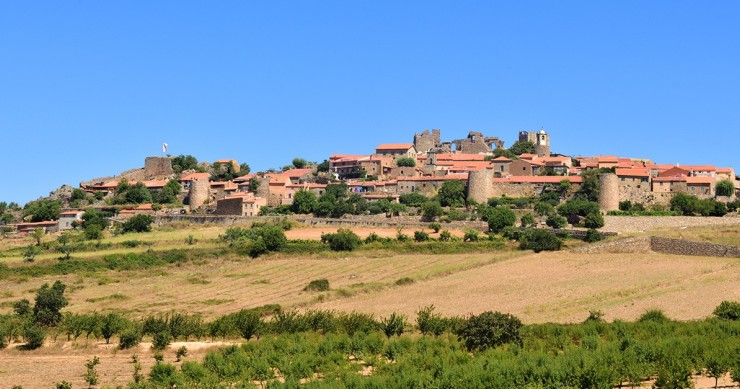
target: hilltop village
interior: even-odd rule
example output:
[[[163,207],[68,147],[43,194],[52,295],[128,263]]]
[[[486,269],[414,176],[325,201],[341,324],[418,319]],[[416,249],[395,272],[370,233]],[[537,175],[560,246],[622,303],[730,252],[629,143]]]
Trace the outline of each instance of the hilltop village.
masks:
[[[115,176],[96,179],[80,183],[79,188],[64,187],[50,196],[63,202],[64,206],[58,220],[35,221],[19,220],[16,224],[19,233],[41,227],[50,231],[70,229],[75,221],[79,221],[86,205],[99,206],[132,203],[137,205],[119,207],[117,216],[123,218],[132,215],[166,213],[229,215],[251,217],[266,214],[268,210],[290,207],[299,191],[307,191],[321,197],[332,183],[346,183],[346,190],[370,203],[380,201],[395,203],[405,194],[416,193],[431,197],[437,194],[446,181],[460,181],[465,185],[467,202],[483,204],[491,197],[522,198],[536,196],[557,185],[566,185],[575,193],[584,182],[584,173],[597,171],[600,185],[599,205],[602,212],[618,210],[621,203],[629,202],[643,209],[665,209],[675,194],[684,193],[703,199],[715,199],[727,203],[735,200],[735,194],[740,184],[732,167],[718,167],[711,165],[656,164],[647,159],[612,156],[570,156],[551,153],[551,136],[544,130],[519,132],[517,141],[508,149],[498,137],[486,136],[479,132],[470,132],[466,138],[447,141],[442,140],[440,130],[434,129],[415,134],[412,142],[379,144],[373,152],[365,155],[333,154],[321,163],[311,163],[301,160],[278,171],[250,173],[248,167],[233,159],[224,159],[209,163],[198,163],[193,156],[165,157],[147,157],[143,168],[130,170]],[[115,200],[123,188],[142,187],[155,194],[166,191],[178,207],[164,208],[153,202]],[[734,190],[727,196],[717,196],[717,183],[728,180]],[[88,204],[82,204],[74,199],[89,199]]]

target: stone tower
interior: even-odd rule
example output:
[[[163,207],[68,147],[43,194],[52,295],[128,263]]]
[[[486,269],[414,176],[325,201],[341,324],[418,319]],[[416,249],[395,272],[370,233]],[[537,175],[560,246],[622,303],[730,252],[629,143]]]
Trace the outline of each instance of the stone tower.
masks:
[[[424,130],[422,133],[414,135],[414,145],[418,153],[425,153],[441,144],[441,134],[439,129],[433,129],[431,133],[427,130]]]
[[[541,128],[541,130],[537,132],[519,131],[519,141],[528,141],[532,142],[535,146],[535,153],[540,157],[549,157],[551,152],[550,149],[550,143],[549,136],[545,130]]]
[[[599,174],[600,187],[599,194],[599,209],[605,212],[619,209],[619,179],[617,175],[612,173]]]
[[[468,191],[467,198],[481,204],[485,204],[490,196],[492,191],[494,172],[490,169],[482,169],[484,170],[472,171],[469,172],[468,181]]]
[[[158,177],[169,176],[175,173],[172,168],[171,158],[167,157],[163,157],[153,156],[151,157],[146,157],[145,160],[144,175],[149,179],[154,177]]]
[[[198,179],[191,181],[188,198],[191,211],[192,211],[202,206],[209,199],[210,195],[210,184],[208,179]]]

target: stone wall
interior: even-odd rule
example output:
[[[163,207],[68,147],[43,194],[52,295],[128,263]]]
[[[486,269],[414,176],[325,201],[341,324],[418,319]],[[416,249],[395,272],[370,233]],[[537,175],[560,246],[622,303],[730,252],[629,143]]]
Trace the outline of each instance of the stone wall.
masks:
[[[500,197],[504,196],[514,198],[529,197],[537,195],[537,188],[543,186],[541,185],[529,183],[498,183],[498,182],[492,185],[492,189],[489,197]]]
[[[238,198],[226,199],[218,200],[215,214],[220,215],[232,215],[243,216],[243,198],[239,197]]]
[[[659,237],[650,237],[650,248],[652,251],[670,254],[683,255],[702,256],[723,257],[740,258],[740,246],[726,245],[704,242],[689,241],[685,240]]]
[[[148,179],[151,179],[157,177],[163,177],[172,175],[174,172],[172,168],[171,159],[168,157],[161,157],[154,156],[150,157],[146,157],[145,162],[144,172]]]

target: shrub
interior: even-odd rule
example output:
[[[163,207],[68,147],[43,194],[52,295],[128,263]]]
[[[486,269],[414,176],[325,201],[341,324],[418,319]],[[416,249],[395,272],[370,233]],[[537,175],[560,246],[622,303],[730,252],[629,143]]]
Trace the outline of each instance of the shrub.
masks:
[[[552,228],[556,229],[560,229],[566,226],[567,224],[567,219],[564,217],[556,214],[552,214],[547,217],[546,221],[546,225]]]
[[[428,201],[428,198],[421,194],[416,192],[412,193],[402,194],[399,198],[400,203],[412,207],[419,207],[423,204]]]
[[[396,313],[392,313],[389,317],[381,320],[381,328],[385,334],[389,338],[394,335],[399,336],[403,333],[406,323],[405,317],[402,315],[397,315]]]
[[[120,336],[119,347],[121,349],[127,349],[136,346],[141,340],[141,333],[137,329],[133,328],[128,328],[122,332]]]
[[[595,229],[600,228],[604,226],[604,219],[600,212],[596,211],[597,212],[591,212],[585,217],[584,222],[584,227],[591,229]]]
[[[521,234],[523,229],[512,226],[509,226],[504,228],[501,232],[501,234],[504,238],[517,241],[521,239]]]
[[[23,337],[26,343],[22,346],[24,350],[33,350],[39,348],[43,345],[46,334],[42,328],[35,325],[28,325],[24,330]]]
[[[322,242],[328,243],[331,250],[336,251],[352,251],[360,246],[362,242],[358,235],[348,229],[340,229],[336,233],[330,234],[322,234],[321,238]]]
[[[552,204],[544,202],[537,202],[539,203],[535,204],[534,209],[537,214],[541,216],[552,214],[554,211],[554,207]]]
[[[586,234],[583,240],[586,242],[591,243],[599,241],[604,239],[604,236],[600,232],[595,229],[590,229],[588,230],[587,230]]]
[[[448,241],[452,240],[452,234],[447,230],[443,230],[440,234],[439,240],[442,241]]]
[[[258,333],[262,325],[261,319],[258,313],[253,310],[242,309],[233,316],[233,322],[235,327],[244,339],[249,340]],[[328,280],[327,282],[327,288],[328,286]]]
[[[429,224],[429,228],[433,230],[435,232],[433,233],[438,233],[440,231],[441,227],[442,226],[438,223],[434,222]]]
[[[171,337],[170,333],[166,330],[162,330],[157,332],[153,335],[152,344],[152,348],[155,350],[162,350],[166,349],[169,345],[171,341]]]
[[[408,157],[400,157],[396,162],[397,166],[402,167],[414,167],[416,166],[416,162],[414,158]]]
[[[733,195],[734,193],[734,186],[732,181],[726,180],[722,180],[718,182],[717,181],[715,188],[717,197],[718,196],[725,196],[729,197]]]
[[[414,240],[417,242],[424,242],[429,240],[429,234],[423,231],[415,231],[414,234]]]
[[[316,280],[312,280],[304,289],[304,291],[328,291],[330,288],[329,281],[326,279],[320,279]]]
[[[516,216],[514,212],[510,209],[506,207],[501,206],[497,206],[488,210],[487,213],[488,225],[489,229],[493,232],[498,233],[508,226],[513,226],[516,221]]]
[[[270,225],[259,228],[258,233],[264,242],[266,247],[270,251],[278,251],[284,248],[287,243],[287,239],[284,232],[283,228],[279,226]]]
[[[666,322],[671,321],[661,310],[657,309],[648,310],[638,318],[637,322]]]
[[[417,313],[417,317],[416,321],[420,332],[423,334],[441,335],[447,328],[445,321],[440,315],[434,312],[435,308],[433,304],[420,309]]]
[[[562,246],[562,242],[559,238],[545,230],[539,229],[530,229],[522,235],[520,242],[520,249],[525,250],[530,249],[537,253],[544,251],[558,251]]]
[[[422,212],[424,219],[428,220],[432,220],[437,217],[442,215],[443,212],[440,203],[432,201],[428,201],[422,205]]]
[[[740,320],[740,302],[732,301],[723,301],[714,309],[713,314],[718,318],[736,321],[736,320]]]
[[[481,351],[507,343],[513,343],[521,346],[523,343],[520,331],[522,324],[520,320],[513,315],[496,312],[487,311],[477,315],[470,316],[458,331],[458,335],[463,339],[466,347],[470,351]]]
[[[415,280],[409,277],[403,277],[395,281],[395,285],[400,285],[398,286],[404,285],[414,284]]]
[[[524,227],[533,225],[535,222],[534,215],[530,213],[527,213],[521,216],[521,225]]]
[[[151,225],[154,221],[153,217],[149,215],[135,215],[121,225],[121,233],[135,232],[139,233],[143,232],[147,232],[151,231]]]
[[[365,238],[364,243],[371,243],[381,241],[384,239],[374,232],[372,232]]]
[[[468,242],[475,242],[479,240],[479,236],[478,231],[470,229],[466,230],[463,239],[463,241]]]
[[[187,356],[188,351],[186,346],[181,346],[176,352],[176,361],[180,362],[179,361],[184,357]]]

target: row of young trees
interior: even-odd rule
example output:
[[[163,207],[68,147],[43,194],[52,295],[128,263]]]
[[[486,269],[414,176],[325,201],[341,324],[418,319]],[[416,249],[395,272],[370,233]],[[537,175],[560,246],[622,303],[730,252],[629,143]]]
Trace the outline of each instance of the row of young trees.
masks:
[[[648,311],[635,322],[603,322],[601,312],[592,312],[582,324],[524,324],[512,315],[491,311],[464,317],[444,317],[429,306],[418,310],[413,324],[403,315],[394,314],[378,319],[366,314],[311,310],[302,313],[280,311],[278,307],[239,311],[205,323],[197,317],[174,313],[132,321],[124,321],[119,347],[131,347],[137,342],[127,343],[130,330],[151,338],[154,349],[165,349],[171,340],[242,338],[248,342],[208,353],[202,362],[186,361],[179,367],[158,361],[147,377],[137,376],[129,387],[211,387],[251,385],[274,387],[294,387],[300,384],[307,387],[474,387],[497,388],[525,387],[560,388],[568,387],[595,388],[636,387],[653,378],[655,388],[690,388],[694,374],[702,374],[718,380],[729,373],[732,379],[740,383],[740,345],[737,341],[740,323],[736,318],[722,316],[720,306],[714,311],[717,318],[687,322],[674,322],[657,310]],[[98,315],[99,327],[89,336],[104,337],[111,326],[107,316]],[[722,302],[725,307],[740,311],[740,303]],[[63,330],[73,339],[75,331]]]

